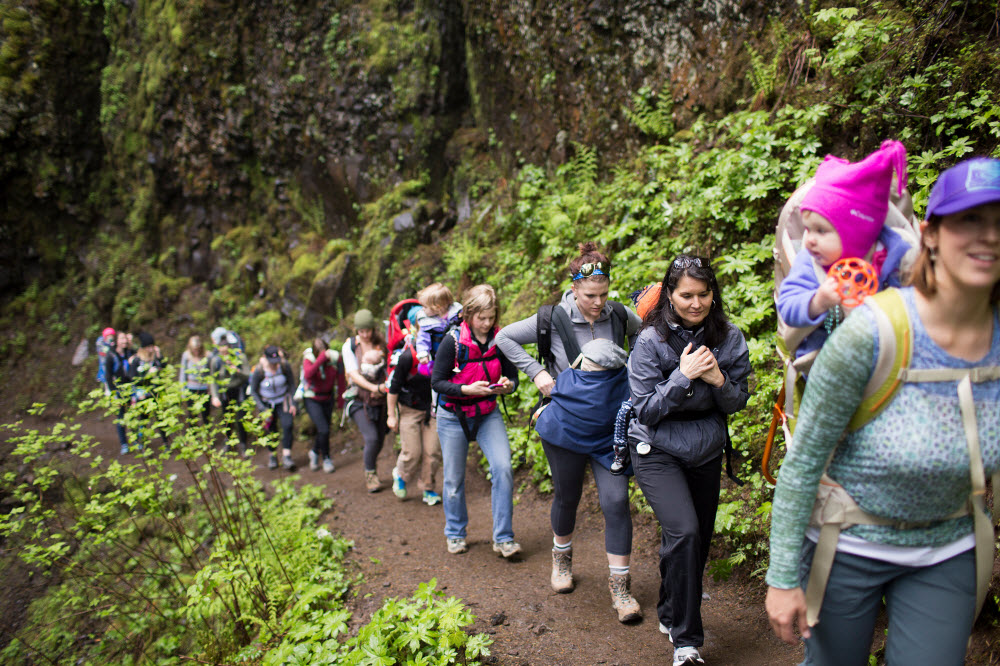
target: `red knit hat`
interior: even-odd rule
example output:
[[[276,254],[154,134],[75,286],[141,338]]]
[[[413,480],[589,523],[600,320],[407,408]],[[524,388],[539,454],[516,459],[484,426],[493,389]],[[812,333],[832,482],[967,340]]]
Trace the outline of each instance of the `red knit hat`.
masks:
[[[893,171],[897,174],[897,191],[901,194],[908,181],[905,147],[899,141],[885,140],[879,149],[860,162],[853,163],[829,154],[817,169],[814,184],[804,196],[800,209],[813,211],[828,219],[839,235],[843,249],[842,258],[863,258],[875,244],[887,216]]]

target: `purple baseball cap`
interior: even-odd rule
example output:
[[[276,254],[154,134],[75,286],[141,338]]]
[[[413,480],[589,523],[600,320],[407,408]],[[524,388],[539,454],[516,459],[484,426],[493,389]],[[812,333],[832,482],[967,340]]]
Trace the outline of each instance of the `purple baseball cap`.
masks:
[[[1000,201],[1000,160],[991,158],[974,158],[960,163],[948,169],[940,174],[932,189],[929,199],[925,219],[929,219],[931,215],[948,215],[980,205]]]

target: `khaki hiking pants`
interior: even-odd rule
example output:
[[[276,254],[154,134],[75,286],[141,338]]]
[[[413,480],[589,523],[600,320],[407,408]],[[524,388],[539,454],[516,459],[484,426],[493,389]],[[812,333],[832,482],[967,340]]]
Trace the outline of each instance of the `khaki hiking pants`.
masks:
[[[442,455],[437,433],[436,419],[432,417],[428,419],[425,411],[398,404],[399,415],[398,424],[401,448],[396,464],[396,471],[408,485],[418,477],[417,487],[421,491],[434,490],[435,476],[441,465]]]

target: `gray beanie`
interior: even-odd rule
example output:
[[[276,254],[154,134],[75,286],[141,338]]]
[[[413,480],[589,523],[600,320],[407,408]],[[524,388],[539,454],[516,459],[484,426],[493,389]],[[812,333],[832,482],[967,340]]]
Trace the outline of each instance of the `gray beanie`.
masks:
[[[354,328],[357,330],[373,330],[375,326],[375,320],[371,311],[367,309],[363,309],[356,312],[353,319]]]
[[[605,370],[618,369],[624,366],[629,358],[626,351],[610,340],[604,339],[595,339],[585,344],[581,349],[582,364],[580,369],[587,370]]]

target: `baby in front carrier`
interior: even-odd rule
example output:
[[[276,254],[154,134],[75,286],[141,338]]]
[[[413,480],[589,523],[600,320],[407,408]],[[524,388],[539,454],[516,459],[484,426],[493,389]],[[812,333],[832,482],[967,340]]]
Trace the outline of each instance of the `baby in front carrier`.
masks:
[[[365,379],[375,384],[380,384],[384,382],[386,378],[386,367],[384,354],[381,349],[371,349],[364,353],[359,364],[359,371]]]
[[[879,290],[901,286],[900,263],[912,247],[901,235],[885,225],[889,206],[892,175],[895,170],[897,192],[901,194],[907,183],[906,149],[899,141],[886,140],[880,148],[860,162],[854,163],[829,155],[817,169],[813,186],[807,191],[800,205],[804,230],[801,250],[797,253],[791,271],[780,287],[777,302],[779,315],[789,326],[805,328],[817,326],[794,351],[797,358],[819,349],[833,329],[847,314],[836,279],[827,275],[830,266],[842,258],[860,258],[870,263],[877,273]]]

